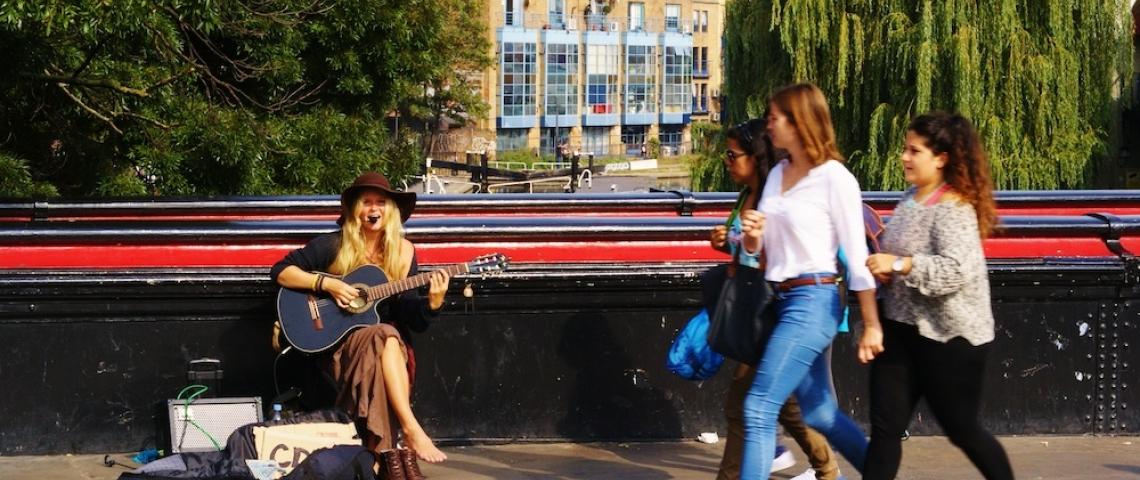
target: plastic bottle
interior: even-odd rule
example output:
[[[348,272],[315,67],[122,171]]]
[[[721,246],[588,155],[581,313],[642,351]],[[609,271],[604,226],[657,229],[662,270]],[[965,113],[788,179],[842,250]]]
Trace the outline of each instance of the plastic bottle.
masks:
[[[273,415],[272,420],[276,422],[282,421],[282,405],[278,403],[274,403],[272,406],[273,411]]]

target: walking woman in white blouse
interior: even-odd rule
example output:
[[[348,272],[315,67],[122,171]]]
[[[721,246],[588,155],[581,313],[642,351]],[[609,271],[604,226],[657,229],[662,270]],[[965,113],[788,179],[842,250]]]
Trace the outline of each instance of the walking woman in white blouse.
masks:
[[[768,127],[774,146],[789,154],[772,169],[764,185],[758,217],[742,214],[743,245],[746,251],[764,250],[766,257],[766,278],[776,290],[777,324],[768,342],[744,404],[745,442],[741,479],[754,480],[768,479],[775,444],[777,416],[784,402],[793,392],[800,402],[805,422],[824,436],[861,473],[868,446],[864,434],[853,421],[841,412],[831,386],[829,357],[822,354],[830,345],[841,321],[840,293],[837,287],[837,252],[841,245],[848,259],[850,286],[859,299],[864,326],[858,354],[861,361],[868,362],[882,350],[882,337],[875,300],[875,280],[865,264],[868,254],[865,241],[860,188],[855,178],[841,162],[828,107],[822,92],[812,84],[795,84],[774,92],[769,101]]]
[[[883,282],[885,352],[873,362],[871,373],[871,411],[872,433],[864,479],[894,479],[901,459],[900,435],[908,426],[918,400],[924,397],[951,442],[962,450],[988,480],[1013,479],[1010,463],[1000,443],[979,423],[978,416],[985,362],[995,336],[987,271],[982,242],[997,221],[988,164],[979,136],[967,119],[957,114],[933,113],[917,117],[909,124],[901,159],[905,179],[912,184],[895,209],[882,239],[883,252],[869,257],[867,264],[873,274]]]

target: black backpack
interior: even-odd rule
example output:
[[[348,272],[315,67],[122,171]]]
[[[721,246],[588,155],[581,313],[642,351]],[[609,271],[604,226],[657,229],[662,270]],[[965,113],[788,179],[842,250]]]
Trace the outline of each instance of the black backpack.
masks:
[[[360,445],[337,445],[332,447],[319,449],[313,452],[281,480],[379,480],[375,472],[376,458],[372,452]]]

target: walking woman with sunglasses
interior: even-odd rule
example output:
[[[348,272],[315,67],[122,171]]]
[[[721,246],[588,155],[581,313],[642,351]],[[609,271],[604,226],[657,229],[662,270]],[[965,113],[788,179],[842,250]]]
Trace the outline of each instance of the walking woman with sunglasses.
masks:
[[[981,242],[997,223],[988,163],[979,136],[967,119],[957,114],[933,113],[916,117],[909,125],[901,158],[905,180],[911,185],[894,211],[882,241],[883,253],[872,255],[866,262],[872,273],[883,282],[885,353],[874,360],[871,371],[871,411],[872,433],[864,479],[889,480],[896,476],[902,455],[899,435],[907,428],[919,399],[925,398],[939,424],[954,445],[961,449],[988,480],[1014,479],[1008,458],[1000,443],[978,422],[985,363],[995,337],[987,268]]]
[[[758,252],[740,251],[745,221],[749,223],[751,232],[763,218],[756,209],[762,187],[775,158],[775,152],[766,130],[767,124],[765,119],[753,119],[729,129],[726,134],[727,149],[724,163],[730,178],[743,189],[738,200],[742,214],[731,219],[731,228],[721,225],[714,228],[710,238],[711,247],[737,257],[742,267],[761,268]],[[741,363],[734,368],[733,380],[726,394],[724,413],[728,424],[725,449],[717,476],[717,480],[735,480],[740,478],[744,438],[743,403],[756,372],[756,367]],[[794,479],[809,478],[821,480],[836,480],[840,477],[838,463],[826,439],[805,425],[797,400],[791,395],[781,409],[778,421],[807,455],[812,468]],[[796,463],[792,453],[779,445],[774,455],[772,472],[792,467]]]
[[[775,147],[787,151],[788,157],[776,164],[767,177],[760,202],[761,220],[751,225],[743,240],[744,251],[757,251],[762,245],[766,258],[766,279],[773,283],[778,320],[768,342],[744,402],[745,440],[741,479],[767,480],[775,447],[777,418],[786,398],[795,393],[807,424],[827,438],[857,470],[862,471],[868,442],[859,427],[840,410],[830,381],[830,362],[826,353],[842,321],[837,274],[837,253],[841,246],[848,258],[850,289],[857,294],[865,327],[858,348],[859,361],[868,362],[882,350],[882,335],[875,300],[875,281],[865,264],[868,252],[865,240],[860,187],[854,177],[841,162],[824,93],[812,84],[795,84],[776,91],[769,99],[768,130]]]

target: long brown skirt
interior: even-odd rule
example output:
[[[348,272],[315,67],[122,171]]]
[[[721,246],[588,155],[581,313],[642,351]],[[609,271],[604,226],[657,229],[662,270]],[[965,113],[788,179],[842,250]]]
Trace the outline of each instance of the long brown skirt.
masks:
[[[354,330],[329,358],[328,370],[336,381],[338,392],[336,404],[357,419],[357,427],[362,427],[369,438],[364,439],[367,446],[384,450],[395,448],[399,426],[390,409],[381,364],[381,357],[388,337],[397,338],[406,363],[409,353],[399,333],[392,325],[378,324]]]

